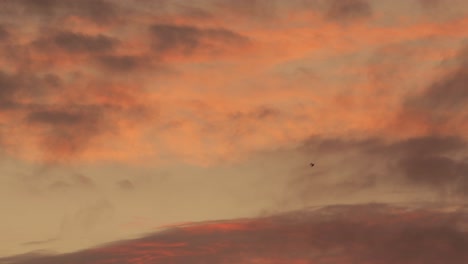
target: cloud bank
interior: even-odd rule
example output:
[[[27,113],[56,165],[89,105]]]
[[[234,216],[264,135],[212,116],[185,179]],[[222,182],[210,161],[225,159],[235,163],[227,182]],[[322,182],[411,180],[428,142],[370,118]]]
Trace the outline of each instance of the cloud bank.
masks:
[[[2,263],[16,264],[63,263],[81,263],[85,261],[91,264],[107,263],[111,262],[120,263],[233,263],[352,263],[358,261],[369,263],[403,263],[407,264],[418,263],[465,263],[468,259],[468,255],[465,249],[468,245],[468,236],[466,228],[467,213],[464,207],[447,208],[434,206],[424,207],[391,206],[382,204],[368,204],[352,206],[333,206],[296,212],[292,212],[262,218],[200,223],[171,228],[164,231],[136,239],[69,254],[50,256],[25,255],[4,259]]]

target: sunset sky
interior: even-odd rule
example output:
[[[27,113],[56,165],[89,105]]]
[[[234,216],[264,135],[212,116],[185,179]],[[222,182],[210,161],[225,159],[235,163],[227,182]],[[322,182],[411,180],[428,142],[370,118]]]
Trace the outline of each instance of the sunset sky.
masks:
[[[220,263],[363,264],[468,263],[468,179],[468,0],[64,0],[0,0],[0,264],[109,263]]]

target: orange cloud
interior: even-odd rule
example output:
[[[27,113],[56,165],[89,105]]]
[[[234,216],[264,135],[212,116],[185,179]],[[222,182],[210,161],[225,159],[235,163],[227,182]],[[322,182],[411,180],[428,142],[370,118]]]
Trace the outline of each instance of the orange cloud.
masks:
[[[0,149],[3,156],[0,193],[16,193],[23,211],[39,212],[41,208],[19,199],[32,193],[41,195],[49,191],[67,206],[69,192],[76,185],[90,190],[77,201],[92,192],[109,198],[121,211],[115,223],[124,222],[133,230],[145,230],[154,225],[180,217],[202,219],[265,210],[282,210],[312,203],[427,200],[464,201],[468,192],[467,165],[467,60],[465,39],[468,35],[468,7],[463,0],[455,0],[449,5],[439,1],[386,1],[340,0],[327,1],[281,0],[124,1],[94,0],[5,0],[0,2]],[[250,254],[248,241],[241,245],[230,241],[192,246],[189,242],[147,241],[124,253],[138,252],[129,261],[145,263],[166,256],[214,253],[234,248]],[[349,258],[338,254],[345,249],[333,245],[344,244],[372,259],[362,247],[369,246],[364,240],[344,240],[336,229],[356,237],[352,223],[345,222],[343,229],[332,224],[321,226],[335,236],[328,240],[323,233],[313,231],[323,242],[314,241],[319,249],[334,249],[326,254],[314,255],[314,261],[346,263]],[[178,229],[183,235],[210,236],[215,233],[244,235],[268,228],[266,222],[211,223],[201,227],[185,226]],[[282,245],[274,243],[275,237],[268,237],[266,253],[249,257],[250,263],[311,262],[293,255],[278,259],[269,254],[280,251]],[[381,243],[398,248],[387,257],[397,263],[406,250],[397,246],[416,237],[426,239],[419,228],[413,237],[394,237]],[[303,249],[303,230],[280,229],[286,241],[293,240],[289,250]],[[68,175],[91,175],[88,181],[84,178],[41,180],[54,173],[42,167],[53,168]],[[150,178],[168,169],[168,179],[142,183],[135,180],[142,174]],[[147,209],[164,205],[166,197],[177,198],[164,215]],[[430,229],[431,234],[443,241],[454,235],[452,231]],[[133,213],[152,219],[149,215],[158,214],[157,223],[135,220]],[[37,248],[48,238],[33,238],[26,249]],[[44,235],[43,226],[53,229],[53,220],[33,225]],[[21,231],[19,217],[10,213],[8,221]],[[186,203],[202,195],[203,209]],[[49,209],[51,219],[63,215],[61,210]],[[380,239],[366,227],[358,226],[376,240]],[[18,231],[17,240],[32,235]],[[5,194],[7,207],[17,209]],[[199,184],[202,191],[193,186],[186,176]],[[383,248],[372,248],[386,256]],[[311,170],[309,162],[317,163]]]
[[[407,24],[400,22],[384,27],[374,23],[377,7],[364,1],[349,1],[320,6],[311,5],[301,9],[297,3],[282,7],[292,13],[282,13],[280,6],[270,6],[277,15],[255,22],[251,28],[244,27],[252,14],[248,13],[247,2],[236,5],[228,2],[212,6],[208,3],[198,8],[184,6],[173,9],[166,5],[159,18],[153,21],[136,6],[128,10],[130,17],[136,16],[132,23],[122,24],[118,15],[128,6],[103,2],[96,6],[54,3],[49,14],[37,6],[25,1],[17,4],[26,7],[32,14],[64,20],[63,28],[50,31],[38,31],[39,35],[21,43],[21,49],[31,49],[31,54],[23,59],[30,71],[27,75],[35,78],[44,74],[41,69],[48,68],[56,80],[57,91],[48,90],[42,95],[41,102],[54,103],[53,107],[42,104],[42,111],[61,111],[64,118],[81,113],[97,120],[77,123],[66,128],[54,121],[50,123],[56,131],[48,130],[37,122],[32,126],[16,125],[11,128],[20,133],[26,127],[37,130],[37,134],[60,133],[67,138],[80,126],[82,135],[91,135],[75,143],[61,142],[57,136],[49,136],[50,140],[24,139],[33,145],[17,146],[16,154],[25,149],[46,145],[52,156],[72,156],[78,149],[85,160],[101,157],[111,161],[116,156],[120,160],[139,152],[149,154],[148,160],[157,159],[156,154],[142,149],[144,145],[151,145],[161,153],[192,162],[208,164],[218,157],[240,157],[249,152],[280,147],[302,140],[315,133],[327,134],[374,133],[388,128],[383,120],[392,119],[404,97],[398,88],[379,96],[377,86],[384,85],[390,90],[396,80],[368,80],[356,74],[372,72],[377,78],[392,70],[387,64],[377,65],[375,69],[366,64],[365,53],[369,50],[384,46],[428,39],[414,48],[427,48],[431,40],[426,38],[436,34],[442,44],[445,38],[460,39],[466,36],[467,18],[434,23],[422,20]],[[456,49],[453,45],[411,57],[411,63],[426,61],[430,65],[448,57]],[[277,113],[264,118],[256,118],[243,113],[253,113],[261,108],[273,109]],[[19,94],[14,99],[18,103],[39,104],[35,96]],[[119,154],[107,147],[111,139],[119,142]],[[349,56],[355,56],[356,67],[342,65]],[[113,11],[102,21],[96,14],[108,9]],[[238,23],[228,22],[236,17],[230,14],[242,14]],[[28,116],[23,107],[21,115],[19,111],[8,112],[18,116]],[[408,127],[408,132],[423,129],[415,121],[414,128]],[[223,10],[227,16],[211,15],[215,10]],[[11,89],[23,89],[24,83],[14,83]],[[25,36],[20,33],[8,41],[12,43]],[[417,80],[419,86],[428,84],[421,75]],[[354,20],[346,26],[341,23],[341,19]],[[268,4],[258,2],[258,12]],[[189,14],[202,14],[204,9],[205,17],[194,17]],[[202,108],[194,107],[193,102],[201,102]],[[398,48],[394,52],[398,55],[406,50]],[[80,109],[63,112],[65,107]],[[10,69],[5,75],[17,76]],[[156,147],[162,140],[164,149]],[[94,110],[82,110],[93,105]],[[348,90],[354,90],[353,94],[346,94]],[[97,130],[96,124],[105,126]],[[195,22],[189,25],[185,21]]]

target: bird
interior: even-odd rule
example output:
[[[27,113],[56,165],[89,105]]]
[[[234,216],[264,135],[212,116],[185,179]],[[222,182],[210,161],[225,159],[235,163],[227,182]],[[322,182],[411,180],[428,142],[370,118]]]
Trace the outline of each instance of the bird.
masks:
[[[315,164],[314,163],[310,163],[310,165],[312,168]]]

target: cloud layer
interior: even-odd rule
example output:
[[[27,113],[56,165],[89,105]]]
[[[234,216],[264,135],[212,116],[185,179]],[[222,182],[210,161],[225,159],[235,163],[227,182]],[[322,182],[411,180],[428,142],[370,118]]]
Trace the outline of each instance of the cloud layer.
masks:
[[[204,0],[194,1],[172,0],[79,0],[5,0],[0,2],[0,206],[4,224],[0,230],[0,256],[47,248],[59,251],[71,251],[148,231],[152,227],[174,222],[247,217],[317,205],[346,203],[443,202],[449,204],[466,202],[468,191],[468,51],[468,5],[466,1],[403,0],[391,1],[351,0]],[[359,247],[366,246],[385,257],[388,252],[363,240],[337,241],[333,240],[321,245],[327,249],[341,243],[357,244],[356,251],[370,261],[375,257]],[[428,232],[449,244],[463,236],[446,224]],[[398,262],[397,251],[406,252],[393,241],[375,237],[374,231],[358,224],[357,229],[386,245],[398,248],[389,259]],[[329,232],[354,232],[343,226],[330,227]],[[454,245],[454,262],[466,260]],[[330,258],[345,250],[333,248]],[[419,230],[413,236],[425,239]],[[312,240],[313,247],[320,247],[319,242]],[[271,248],[280,247],[272,241]]]
[[[124,1],[50,1],[38,3],[26,1],[2,1],[3,11],[0,32],[3,57],[0,70],[2,118],[4,124],[1,135],[13,130],[19,137],[3,144],[3,148],[15,156],[37,161],[62,160],[90,161],[97,159],[126,161],[142,159],[162,162],[161,155],[198,164],[216,163],[218,158],[238,160],[247,153],[283,147],[317,134],[378,133],[392,125],[405,127],[399,134],[425,133],[421,129],[463,134],[466,115],[463,84],[466,68],[466,55],[462,43],[465,36],[466,18],[458,16],[434,23],[424,16],[410,22],[404,22],[403,2],[389,7],[373,1],[292,1],[286,4],[278,1],[203,1],[196,5],[173,1],[141,1],[132,6]],[[237,113],[253,112],[260,108],[274,109],[279,115],[253,122],[247,118],[229,119]],[[387,18],[380,15],[384,8],[402,16],[402,22],[397,20],[387,21],[391,26],[382,25]],[[159,149],[155,151],[127,151],[129,141]],[[419,69],[399,69],[406,65],[418,65],[432,77],[422,77]],[[119,141],[119,150],[107,147],[108,140]],[[136,126],[139,136],[131,139],[128,132]],[[207,142],[207,137],[213,142],[202,147],[189,142]],[[177,145],[175,138],[189,138],[186,142]],[[71,143],[61,142],[60,137],[71,138]],[[445,62],[448,67],[438,68],[437,63]],[[368,108],[374,109],[374,115],[365,113]],[[18,23],[18,17],[24,17],[24,23]],[[399,61],[391,61],[390,57],[400,57]],[[380,120],[394,120],[386,124]],[[335,129],[342,125],[341,133]]]
[[[447,262],[455,264],[464,263],[468,260],[468,255],[465,249],[468,245],[468,234],[466,228],[467,213],[465,208],[388,206],[383,204],[369,204],[356,206],[333,206],[296,212],[291,212],[263,218],[202,223],[171,228],[156,234],[69,254],[50,256],[25,255],[4,259],[4,263],[14,264],[65,263],[81,263],[85,261],[91,264],[96,264],[113,262],[120,263],[214,263],[350,263],[358,261],[369,263],[402,263],[406,264]]]

